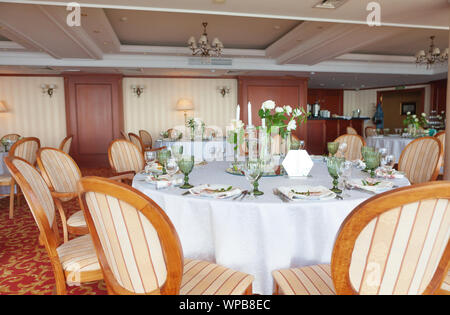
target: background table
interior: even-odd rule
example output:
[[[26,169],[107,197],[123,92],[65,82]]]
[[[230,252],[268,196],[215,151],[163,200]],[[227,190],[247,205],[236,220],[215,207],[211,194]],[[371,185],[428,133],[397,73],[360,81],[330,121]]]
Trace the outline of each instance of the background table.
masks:
[[[9,172],[4,162],[4,157],[8,156],[8,153],[6,152],[0,152],[0,175],[4,175],[8,174],[9,176]],[[9,194],[10,190],[10,188],[5,186],[0,186],[0,194]],[[0,198],[2,198],[1,196]]]
[[[367,146],[374,147],[378,149],[383,148],[387,149],[389,155],[394,155],[397,164],[399,160],[403,150],[408,144],[414,140],[414,138],[406,138],[399,136],[376,136],[374,137],[367,137],[366,142]]]
[[[178,140],[160,139],[156,140],[155,147],[158,148],[165,146],[170,149],[174,144],[179,144],[183,146],[183,153],[188,155],[192,155],[195,157],[195,161],[224,161],[228,158],[230,161],[233,157],[233,148],[231,144],[227,143],[225,137],[224,139],[202,140],[193,140],[193,141],[184,139]]]
[[[175,187],[155,191],[154,186],[143,181],[144,175],[138,174],[133,181],[133,186],[154,200],[167,214],[175,226],[181,241],[185,257],[210,261],[256,276],[252,291],[261,294],[272,294],[273,286],[271,272],[277,269],[296,267],[321,263],[330,263],[332,251],[336,235],[343,221],[354,208],[373,194],[352,190],[347,200],[311,201],[284,203],[272,193],[274,187],[302,184],[331,186],[332,181],[323,162],[316,162],[311,173],[312,177],[297,179],[291,179],[284,177],[265,177],[260,180],[260,190],[266,194],[256,199],[247,198],[243,201],[221,200],[191,196],[180,196],[186,191]],[[190,183],[194,185],[205,184],[227,184],[244,189],[250,189],[250,183],[242,176],[226,174],[227,162],[212,162],[194,169],[190,176]],[[410,185],[406,179],[395,181],[398,186]],[[354,170],[354,177],[361,177],[361,171]]]

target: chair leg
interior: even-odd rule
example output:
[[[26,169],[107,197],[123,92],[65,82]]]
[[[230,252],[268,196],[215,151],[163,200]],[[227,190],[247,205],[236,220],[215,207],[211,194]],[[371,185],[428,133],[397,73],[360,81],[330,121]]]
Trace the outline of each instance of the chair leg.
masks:
[[[14,193],[15,183],[13,179],[10,186],[10,197],[9,214],[9,219],[13,219],[14,213]]]
[[[63,235],[64,243],[68,242],[68,233],[67,224],[67,220],[61,201],[58,199],[56,199],[54,200],[60,215],[62,223],[63,231]]]
[[[252,284],[250,284],[248,288],[245,290],[244,295],[253,295],[252,286]]]
[[[16,195],[17,201],[17,206],[20,207],[20,197],[21,191],[20,186],[17,185],[16,187],[17,191]]]

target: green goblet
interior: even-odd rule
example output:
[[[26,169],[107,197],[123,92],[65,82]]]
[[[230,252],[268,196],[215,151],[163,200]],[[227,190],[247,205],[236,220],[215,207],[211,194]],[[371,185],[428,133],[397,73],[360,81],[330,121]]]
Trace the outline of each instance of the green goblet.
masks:
[[[378,152],[367,152],[365,157],[365,161],[367,168],[370,171],[370,175],[373,179],[375,176],[375,171],[380,165],[381,158],[381,154]]]
[[[341,194],[342,192],[343,191],[338,188],[339,180],[338,182],[339,177],[339,173],[342,165],[345,161],[345,159],[343,158],[331,157],[327,159],[327,163],[328,171],[330,175],[333,179],[333,188],[331,189],[330,190],[337,194]]]
[[[259,191],[259,184],[258,182],[261,177],[263,173],[263,168],[264,163],[260,160],[255,160],[253,161],[249,160],[244,164],[243,171],[245,176],[250,182],[253,186],[254,190],[253,188],[252,194],[255,196],[259,196],[264,194],[263,192]]]
[[[171,157],[171,152],[168,150],[165,149],[163,150],[158,151],[157,157],[159,162],[163,167],[162,174],[165,175],[167,174],[166,167],[168,159]]]
[[[189,189],[195,186],[189,184],[189,175],[193,169],[195,163],[194,158],[194,156],[185,156],[187,157],[183,157],[178,160],[178,165],[180,170],[184,175],[184,184],[179,188],[184,189]]]
[[[360,148],[362,149],[361,150],[362,158],[365,163],[366,159],[367,154],[374,153],[375,151],[376,150],[372,147],[364,146]],[[365,167],[364,171],[369,171],[369,169],[366,164],[366,169]]]
[[[184,148],[183,145],[179,144],[173,144],[171,148],[172,154],[173,156],[177,161],[182,157]]]
[[[338,151],[340,143],[338,142],[328,142],[327,146],[328,150],[328,151],[331,155],[332,156],[334,157],[335,155]]]

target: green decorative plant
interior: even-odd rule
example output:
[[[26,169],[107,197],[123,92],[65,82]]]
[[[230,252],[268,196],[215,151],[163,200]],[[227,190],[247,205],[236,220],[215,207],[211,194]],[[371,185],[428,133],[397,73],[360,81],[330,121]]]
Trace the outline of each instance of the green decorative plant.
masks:
[[[237,162],[238,150],[240,145],[243,143],[244,139],[244,123],[240,120],[232,120],[231,126],[227,129],[228,134],[227,135],[227,142],[233,145],[234,154],[234,158],[235,162]]]
[[[294,109],[288,105],[281,107],[277,107],[274,101],[268,100],[262,104],[262,106],[258,113],[259,117],[265,120],[265,126],[267,127],[268,133],[272,133],[272,128],[275,127],[279,128],[279,133],[284,140],[290,132],[297,129],[298,126],[307,121],[308,115],[304,109],[300,107]]]
[[[403,122],[403,123],[405,127],[412,126],[417,129],[422,128],[420,127],[425,128],[428,126],[428,122],[426,113],[423,113],[419,116],[410,114],[412,113],[410,112],[408,112],[406,117]]]

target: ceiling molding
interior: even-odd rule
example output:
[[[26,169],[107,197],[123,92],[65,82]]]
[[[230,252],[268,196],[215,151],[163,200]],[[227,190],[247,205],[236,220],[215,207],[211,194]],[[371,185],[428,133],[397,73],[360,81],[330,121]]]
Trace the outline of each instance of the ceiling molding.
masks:
[[[26,50],[26,48],[12,41],[0,41],[0,49],[9,50]]]

